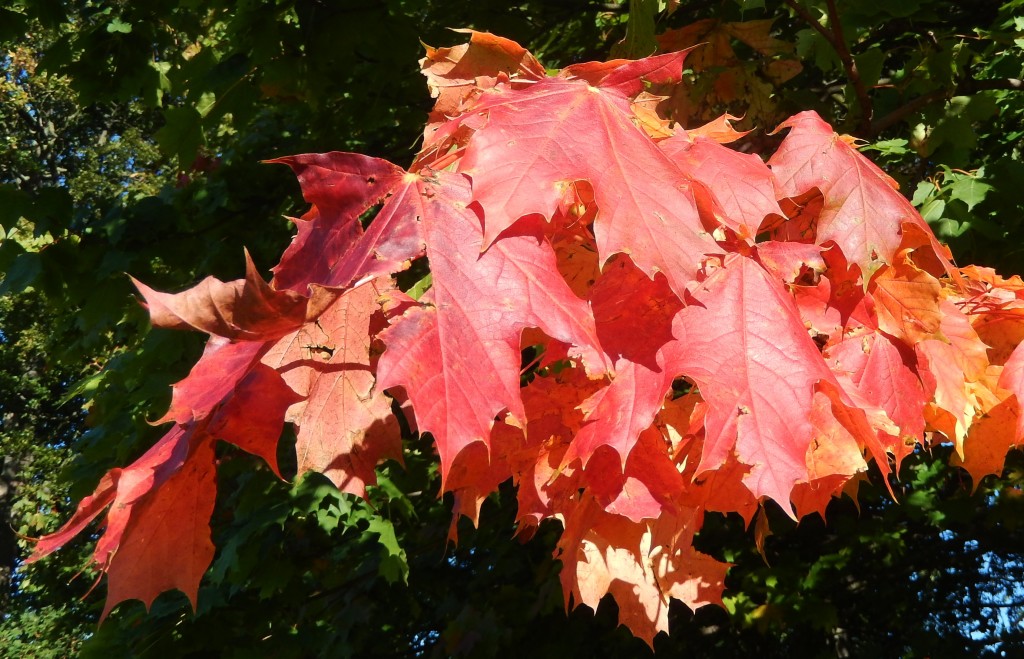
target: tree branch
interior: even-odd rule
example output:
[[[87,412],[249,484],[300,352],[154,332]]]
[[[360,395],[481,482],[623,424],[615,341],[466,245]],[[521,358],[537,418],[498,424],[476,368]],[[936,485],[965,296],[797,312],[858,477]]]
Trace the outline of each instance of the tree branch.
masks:
[[[890,112],[878,120],[872,123],[869,133],[871,137],[877,135],[886,129],[898,123],[909,115],[914,113],[932,103],[946,98],[948,93],[944,90],[936,90],[916,98]]]
[[[963,81],[959,84],[956,91],[956,95],[965,95],[981,91],[1000,90],[1020,91],[1024,90],[1024,80],[1013,78],[989,79],[978,80],[971,78]]]
[[[870,131],[873,114],[873,105],[858,71],[856,64],[846,44],[843,36],[837,8],[835,0],[827,0],[829,20],[834,36],[833,46],[838,54],[850,81],[853,86],[861,111],[861,118],[859,132],[866,135]]]
[[[796,12],[798,16],[816,30],[835,48],[832,34],[813,17],[807,9],[796,0],[784,0],[784,3]]]
[[[827,29],[797,0],[784,0],[785,4],[791,8],[799,17],[820,33],[835,51],[842,64],[848,79],[854,90],[861,113],[861,119],[858,131],[862,136],[867,136],[871,132],[873,112],[873,105],[861,78],[855,62],[843,36],[841,24],[835,0],[827,0],[828,21],[831,29]]]
[[[969,78],[960,81],[955,89],[951,92],[944,89],[938,89],[913,99],[872,123],[869,132],[865,136],[875,136],[901,121],[908,116],[935,102],[955,96],[968,95],[983,91],[1005,90],[1012,91],[1024,91],[1024,80],[1014,78],[984,79],[978,80]]]

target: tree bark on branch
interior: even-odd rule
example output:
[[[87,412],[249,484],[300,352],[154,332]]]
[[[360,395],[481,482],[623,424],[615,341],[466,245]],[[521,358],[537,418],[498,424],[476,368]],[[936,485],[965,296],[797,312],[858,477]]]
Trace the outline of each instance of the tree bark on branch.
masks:
[[[938,89],[913,99],[877,120],[873,116],[873,104],[853,57],[844,39],[837,6],[835,0],[826,0],[829,27],[824,26],[799,0],[782,0],[800,18],[819,33],[834,49],[844,68],[848,79],[854,90],[861,115],[856,135],[869,140],[914,113],[933,103],[956,96],[969,95],[983,91],[1001,90],[1024,91],[1024,81],[1016,78],[984,79],[965,78],[959,82],[954,90]]]
[[[827,0],[828,28],[823,25],[797,0],[784,0],[785,4],[813,28],[820,33],[836,52],[856,95],[861,115],[858,133],[867,134],[871,129],[873,113],[873,105],[869,96],[854,59],[845,41],[835,0]]]

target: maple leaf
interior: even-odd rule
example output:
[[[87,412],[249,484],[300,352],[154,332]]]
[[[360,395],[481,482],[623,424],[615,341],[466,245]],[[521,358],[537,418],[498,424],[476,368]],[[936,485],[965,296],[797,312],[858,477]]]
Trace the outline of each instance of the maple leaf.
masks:
[[[164,416],[153,423],[158,425],[168,421],[174,421],[180,424],[207,418],[215,407],[222,403],[255,365],[266,348],[261,342],[234,342],[218,337],[208,341],[201,356],[186,378],[174,384],[171,404]]]
[[[427,128],[429,134],[431,125],[458,116],[471,98],[480,94],[482,90],[493,87],[502,73],[509,77],[520,77],[530,80],[539,80],[545,76],[544,68],[529,51],[513,41],[493,34],[471,30],[455,30],[470,35],[470,43],[452,47],[438,48],[426,47],[426,55],[420,62],[431,96],[437,99]]]
[[[81,531],[113,502],[120,499],[120,504],[114,512],[125,517],[119,523],[116,516],[108,521],[106,534],[118,535],[122,532],[127,519],[125,511],[129,504],[150,490],[155,480],[164,480],[182,465],[188,448],[189,436],[182,428],[176,426],[169,432],[128,469],[113,469],[103,476],[92,494],[86,497],[80,502],[74,515],[57,531],[37,541],[33,554],[29,557],[28,562],[33,562],[62,546]],[[117,540],[104,550],[102,540],[94,555],[94,562],[102,566],[108,563],[110,550],[117,545]]]
[[[765,218],[772,214],[782,216],[783,212],[777,200],[772,172],[758,156],[736,152],[709,138],[697,137],[691,140],[681,133],[660,142],[659,147],[677,163],[682,170],[708,187],[724,211],[724,224],[735,231],[742,238],[752,240]]]
[[[684,374],[695,381],[709,407],[705,422],[704,448],[697,472],[720,467],[734,448],[739,461],[752,469],[742,480],[755,496],[767,495],[789,511],[790,494],[796,482],[809,480],[806,453],[815,432],[810,419],[816,384],[836,381],[803,325],[792,298],[751,259],[737,256],[729,258],[694,294],[700,304],[689,305],[676,316],[674,331],[680,347],[669,359],[671,373]]]
[[[621,471],[641,432],[652,424],[670,389],[674,378],[664,364],[664,356],[653,368],[626,360],[618,360],[615,365],[616,377],[611,383],[596,392],[580,405],[580,409],[584,412],[586,423],[575,436],[563,460],[563,466],[579,458],[585,468],[597,451],[612,451],[617,455]]]
[[[592,286],[596,283],[601,271],[596,247],[593,243],[593,237],[589,235],[581,235],[575,232],[563,232],[552,239],[552,246],[556,254],[558,270],[575,294],[583,299],[589,297]]]
[[[640,434],[636,445],[630,453],[622,473],[621,483],[605,496],[612,500],[603,507],[608,512],[624,516],[637,523],[645,519],[658,519],[666,512],[670,513],[679,509],[677,498],[685,487],[684,481],[666,450],[661,434],[657,427],[651,426]],[[599,489],[620,480],[614,477],[608,478],[609,470],[595,470],[593,461],[584,474],[585,480],[600,499]],[[619,467],[616,463],[613,467],[617,473]]]
[[[926,401],[923,385],[916,371],[917,361],[913,354],[884,334],[875,332],[860,332],[851,335],[840,342],[829,346],[825,352],[826,360],[833,371],[847,378],[864,399],[881,408],[900,428],[903,439],[902,446],[896,453],[897,462],[910,452],[915,442],[923,442],[925,423],[921,412]]]
[[[817,187],[824,197],[824,205],[817,220],[816,243],[821,244],[831,240],[837,244],[850,262],[858,264],[867,276],[883,265],[891,264],[901,243],[904,223],[916,226],[927,237],[936,254],[942,254],[942,249],[921,216],[897,190],[897,184],[842,138],[813,111],[805,111],[781,123],[776,131],[786,128],[791,129],[777,150],[768,161],[783,196],[795,197]]]
[[[969,432],[963,443],[963,458],[954,453],[952,463],[963,467],[970,473],[972,481],[972,491],[976,491],[984,477],[991,474],[997,476],[1002,473],[1007,452],[1020,443],[1019,428],[1022,422],[1020,405],[1014,398],[1000,403],[971,425]]]
[[[676,294],[680,296],[706,254],[721,251],[702,226],[691,180],[633,123],[628,98],[616,88],[625,83],[611,72],[595,86],[581,79],[560,78],[543,80],[524,89],[497,88],[484,94],[473,113],[486,115],[486,123],[474,134],[458,167],[473,180],[473,200],[484,210],[484,249],[520,218],[532,215],[550,218],[562,199],[564,188],[575,181],[588,181],[599,209],[594,231],[602,264],[615,253],[627,253],[647,276],[663,272]]]
[[[39,540],[27,562],[34,562],[59,548],[80,532],[109,506],[105,527],[93,553],[92,563],[109,574],[108,598],[100,618],[105,618],[116,604],[127,599],[140,599],[149,607],[155,597],[165,590],[177,588],[188,596],[194,607],[200,579],[213,557],[213,546],[209,538],[208,521],[215,495],[211,438],[200,431],[175,426],[135,463],[124,469],[114,469],[104,475],[93,494],[82,500],[75,513],[61,529]]]
[[[570,65],[560,72],[558,77],[568,79],[578,78],[606,90],[613,90],[631,98],[635,97],[652,84],[672,84],[680,81],[682,65],[689,51],[681,51],[636,60],[616,59],[605,62],[590,62]]]
[[[225,338],[250,341],[269,340],[286,334],[305,322],[310,298],[289,290],[279,291],[268,285],[259,275],[247,251],[246,255],[246,279],[225,283],[210,276],[191,289],[177,294],[169,294],[156,291],[136,280],[131,280],[143,295],[153,326],[170,329],[194,329]]]
[[[598,381],[588,379],[581,369],[564,369],[551,377],[536,378],[522,390],[523,403],[528,421],[525,428],[516,428],[524,437],[525,441],[519,450],[509,456],[509,468],[517,487],[518,508],[517,521],[535,526],[543,519],[554,515],[580,486],[579,470],[562,467],[562,460],[573,437],[584,423],[584,416],[580,406],[587,397],[603,385]],[[514,424],[514,419],[506,419],[504,425]]]
[[[931,399],[927,408],[930,425],[942,433],[953,443],[958,455],[963,458],[963,442],[975,417],[985,411],[986,391],[991,389],[986,383],[989,367],[987,346],[983,343],[970,320],[952,300],[946,298],[941,304],[942,315],[940,330],[945,340],[928,339],[914,345],[920,365],[919,370],[920,376]],[[1009,380],[1003,380],[1003,387]]]
[[[419,429],[433,434],[441,457],[442,475],[447,475],[456,457],[468,444],[489,439],[495,416],[506,408],[516,419],[525,420],[519,389],[519,340],[523,328],[538,327],[552,337],[577,346],[588,368],[599,374],[607,368],[588,305],[573,294],[556,269],[554,253],[536,226],[522,224],[517,235],[508,235],[481,255],[483,237],[478,216],[469,208],[470,188],[465,176],[437,174],[439,183],[430,197],[422,222],[432,274],[431,306],[411,309],[380,335],[387,347],[378,364],[377,376],[381,389],[403,386],[413,404]]]
[[[869,286],[878,314],[879,328],[894,336],[903,338],[911,345],[928,338],[937,338],[943,316],[939,309],[941,286],[937,279],[903,259],[897,259],[896,263],[881,267],[872,278]]]
[[[309,284],[343,287],[363,278],[392,273],[405,268],[408,262],[423,253],[417,220],[420,178],[386,161],[357,154],[333,152],[325,154],[309,154],[276,159],[265,162],[286,164],[293,169],[300,181],[304,197],[314,207],[302,219],[292,219],[299,230],[275,267],[273,285],[278,289],[289,289],[308,295]],[[385,198],[389,201],[365,231],[358,220],[363,213]],[[316,314],[307,314],[306,321],[314,318]]]
[[[809,419],[814,429],[814,436],[807,450],[806,459],[808,477],[806,481],[797,483],[791,493],[790,498],[796,510],[796,517],[800,518],[813,511],[825,519],[825,511],[830,500],[840,492],[847,481],[854,475],[867,469],[857,438],[837,419],[832,401],[823,392],[815,392]]]
[[[675,51],[701,43],[708,44],[695,54],[693,65],[703,69],[739,63],[739,59],[730,43],[730,37],[743,42],[765,56],[772,56],[794,51],[793,45],[775,38],[770,35],[774,20],[769,19],[740,22],[724,22],[713,19],[705,19],[679,29],[666,31],[659,38],[659,47],[664,51]]]
[[[72,518],[59,530],[39,540],[30,561],[37,560],[62,546],[109,506],[104,528],[91,561],[109,576],[108,595],[102,619],[120,602],[129,599],[141,599],[147,608],[162,591],[177,588],[187,595],[195,608],[199,581],[212,560],[214,548],[210,539],[209,520],[216,496],[213,442],[219,437],[261,457],[277,472],[276,447],[283,426],[285,409],[298,398],[275,371],[258,363],[261,343],[232,344],[223,339],[212,339],[197,366],[176,390],[169,417],[178,416],[175,424],[152,448],[130,466],[105,473],[94,493],[82,501]],[[210,374],[221,372],[223,382]]]
[[[656,353],[661,346],[672,340],[672,318],[684,306],[670,289],[666,278],[659,273],[652,280],[639,270],[627,256],[621,255],[609,262],[589,292],[598,337],[603,348],[608,355],[656,369]]]
[[[697,390],[693,389],[682,397],[666,402],[657,418],[656,425],[672,447],[677,468],[687,484],[679,498],[680,503],[685,506],[726,513],[735,512],[741,515],[748,526],[759,506],[757,498],[742,484],[742,478],[749,470],[749,466],[743,465],[736,460],[734,451],[727,457],[725,463],[716,470],[703,471],[698,478],[697,469],[703,449],[704,421],[708,406],[701,398]]]
[[[791,288],[802,318],[810,330],[817,335],[827,337],[838,337],[842,332],[862,327],[874,330],[878,329],[877,313],[873,297],[866,295],[859,266],[848,263],[841,250],[831,244],[827,249],[820,250],[820,256],[825,265],[826,276],[814,277],[807,281],[795,281]],[[759,260],[767,269],[779,272],[770,252],[765,255],[765,249],[774,243],[762,243],[757,246]],[[780,273],[782,281],[786,281],[786,274]]]
[[[678,134],[686,135],[691,141],[700,138],[706,138],[724,145],[733,142],[752,132],[751,130],[739,131],[734,128],[733,124],[742,118],[726,113],[700,126],[683,130],[680,126]]]
[[[795,284],[805,272],[820,274],[827,269],[826,261],[819,246],[800,243],[772,241],[757,243],[753,253],[757,262],[778,280],[790,284]]]
[[[982,342],[987,346],[988,359],[993,364],[1006,364],[1013,353],[1024,339],[1024,306],[1016,306],[1016,302],[1009,304],[998,304],[994,309],[986,310],[982,307],[972,313],[971,326]]]
[[[663,515],[655,522],[637,523],[620,516],[607,514],[591,500],[584,500],[567,520],[556,554],[563,562],[561,577],[567,605],[571,595],[576,605],[583,604],[595,609],[606,593],[614,597],[619,609],[619,621],[653,648],[653,638],[660,631],[668,632],[669,598],[680,599],[693,610],[710,603],[721,603],[725,572],[729,566],[693,549],[692,538],[702,519],[701,511],[694,509]]]
[[[778,117],[776,106],[770,97],[774,90],[765,80],[769,80],[776,85],[781,84],[798,74],[803,69],[798,59],[788,57],[795,47],[771,36],[773,20],[759,20],[740,22],[727,22],[711,19],[704,19],[678,29],[668,30],[658,36],[659,50],[663,52],[694,49],[689,65],[698,74],[696,90],[681,86],[672,90],[669,103],[676,118],[680,120],[705,117],[723,104],[733,105],[741,101],[749,119],[773,121]],[[759,61],[746,61],[738,57],[732,45],[734,39],[753,49],[760,57]]]
[[[365,487],[376,483],[375,466],[384,458],[401,459],[401,447],[398,423],[391,411],[391,400],[375,387],[375,379],[371,369],[371,318],[378,309],[377,300],[381,293],[373,284],[365,284],[346,292],[313,323],[309,323],[270,347],[262,359],[263,363],[272,366],[296,394],[296,402],[288,409],[286,418],[296,426],[296,450],[298,475],[313,471],[325,474],[342,492],[365,496]]]
[[[105,618],[117,603],[130,599],[140,599],[148,610],[155,598],[166,590],[177,589],[186,594],[195,610],[200,581],[212,561],[215,549],[210,536],[209,522],[216,496],[216,478],[212,441],[200,441],[179,470],[162,482],[153,485],[151,494],[133,503],[130,517],[105,567],[108,577],[107,597],[101,618]]]
[[[1019,406],[1024,407],[1024,348],[1017,347],[1011,355],[1004,366],[998,381],[999,386],[1009,391],[1016,397]],[[1019,418],[1016,427],[1014,443],[1018,443],[1024,440],[1024,420]]]
[[[262,364],[255,364],[244,378],[240,380],[227,400],[211,417],[207,425],[207,432],[214,437],[228,442],[263,459],[276,475],[281,476],[277,461],[277,446],[285,421],[285,411],[302,397],[290,388],[279,372]]]

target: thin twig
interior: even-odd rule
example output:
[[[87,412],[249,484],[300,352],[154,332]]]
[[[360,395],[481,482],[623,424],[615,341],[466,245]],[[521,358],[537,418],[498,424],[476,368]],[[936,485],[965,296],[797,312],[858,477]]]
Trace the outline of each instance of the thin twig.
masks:
[[[855,93],[861,110],[861,119],[859,131],[866,138],[870,132],[873,113],[873,105],[858,71],[856,63],[849,50],[844,39],[835,0],[827,0],[829,20],[834,36],[833,45],[842,62]]]
[[[799,17],[815,29],[835,48],[833,36],[819,21],[815,19],[805,7],[796,0],[784,0],[785,4],[795,11]]]

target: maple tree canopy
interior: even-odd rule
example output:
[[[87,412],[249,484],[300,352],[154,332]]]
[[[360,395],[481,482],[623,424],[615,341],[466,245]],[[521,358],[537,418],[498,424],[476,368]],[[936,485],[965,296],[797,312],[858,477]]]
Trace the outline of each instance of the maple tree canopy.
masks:
[[[518,535],[529,536],[544,519],[555,518],[565,527],[556,550],[567,605],[595,606],[609,592],[619,605],[620,621],[648,643],[667,626],[671,597],[694,608],[721,601],[727,564],[692,547],[706,512],[737,512],[749,523],[770,499],[794,518],[825,511],[831,498],[855,493],[869,463],[894,478],[908,453],[947,441],[974,481],[1001,470],[1005,453],[1024,438],[1020,402],[1024,387],[1024,282],[976,266],[958,267],[893,181],[812,111],[794,115],[775,129],[786,134],[767,162],[724,145],[741,137],[726,117],[688,130],[660,117],[682,77],[685,50],[643,59],[570,65],[553,76],[522,46],[494,35],[472,32],[468,45],[429,50],[421,63],[435,102],[420,153],[408,171],[381,159],[348,153],[305,154],[274,160],[294,170],[311,209],[294,222],[298,231],[266,283],[246,254],[246,278],[228,283],[209,278],[181,294],[160,293],[136,282],[156,327],[197,329],[211,336],[191,374],[174,386],[166,435],[134,464],[109,471],[62,529],[37,541],[33,562],[60,547],[106,510],[105,524],[92,558],[110,581],[104,616],[126,598],[151,603],[163,590],[180,589],[195,603],[199,584],[215,553],[208,524],[216,495],[214,443],[225,440],[265,460],[276,473],[277,443],[285,423],[294,425],[299,474],[321,471],[344,492],[364,496],[382,459],[402,460],[399,414],[436,443],[444,490],[454,492],[455,514],[477,521],[482,501],[508,478],[518,487]],[[413,266],[430,275],[404,292],[394,275]]]

